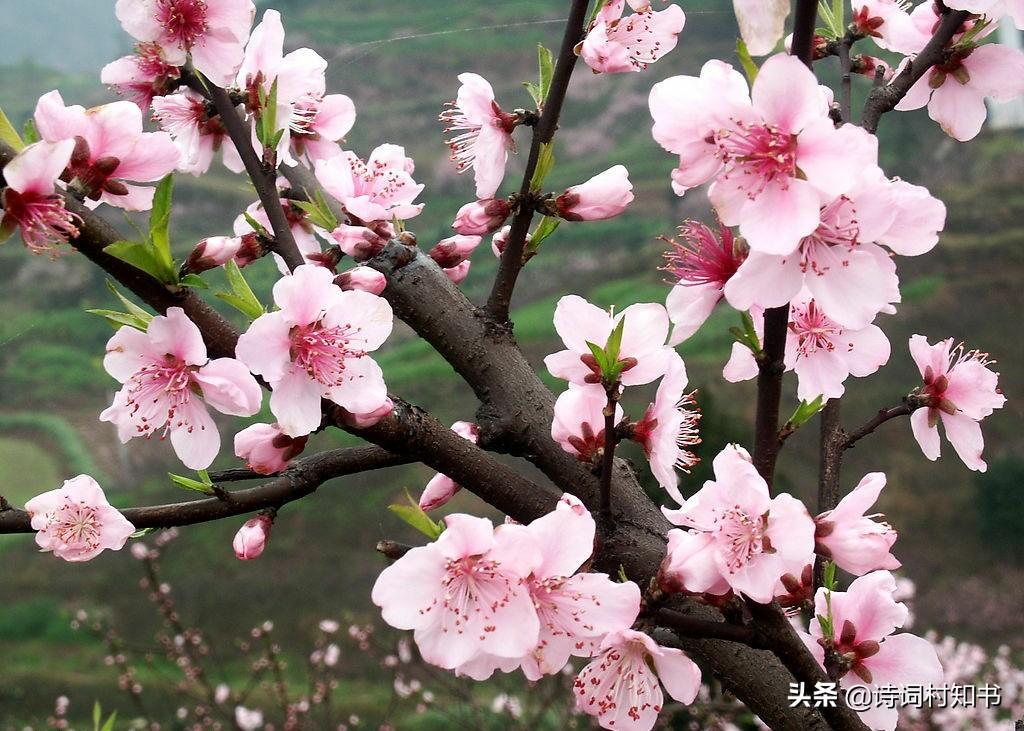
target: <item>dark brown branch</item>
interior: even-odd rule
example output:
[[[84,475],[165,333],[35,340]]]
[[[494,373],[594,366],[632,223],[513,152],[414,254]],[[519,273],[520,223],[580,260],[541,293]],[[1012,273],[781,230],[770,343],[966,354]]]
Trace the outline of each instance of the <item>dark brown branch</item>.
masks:
[[[527,235],[535,209],[530,203],[532,195],[530,188],[532,178],[536,169],[542,145],[551,142],[556,131],[571,76],[577,61],[575,46],[583,39],[585,32],[584,24],[590,0],[572,0],[559,53],[554,67],[550,89],[533,132],[530,151],[519,193],[519,208],[511,223],[509,235],[486,307],[487,314],[496,323],[507,323],[510,304],[518,275],[522,268]]]
[[[260,486],[228,493],[229,499],[209,498],[173,504],[125,509],[121,512],[137,529],[152,528],[165,528],[202,523],[271,508],[277,508],[311,494],[324,482],[338,477],[407,463],[414,460],[373,446],[365,446],[328,451],[296,461],[278,477]],[[27,533],[32,531],[28,514],[21,510],[11,510],[0,513],[0,533]]]
[[[397,560],[403,557],[413,546],[387,539],[378,542],[375,547],[376,551],[380,553],[391,561]]]
[[[758,647],[759,641],[755,629],[749,626],[738,625],[722,621],[711,621],[694,617],[669,609],[662,608],[656,611],[651,618],[656,624],[672,629],[680,636],[694,638],[719,639]]]
[[[838,45],[838,52],[841,70],[839,108],[842,122],[850,122],[852,115],[852,77],[851,48],[853,41],[851,34],[847,33],[840,41]]]
[[[812,67],[814,31],[816,25],[818,5],[817,0],[797,0],[794,15],[794,22],[791,46],[791,53],[805,63],[808,67]]]
[[[880,410],[875,416],[860,427],[846,435],[840,446],[844,450],[852,448],[859,440],[872,433],[880,426],[890,420],[904,416],[908,416],[918,409],[927,406],[927,398],[916,395],[906,396],[903,403],[898,406]]]
[[[817,515],[832,510],[837,505],[840,495],[840,475],[842,460],[844,434],[841,423],[840,400],[831,398],[820,413],[819,478],[817,500]],[[824,560],[818,555],[814,566],[814,584],[815,590],[822,585],[824,574]]]
[[[776,461],[782,442],[779,437],[779,416],[783,376],[785,370],[784,359],[790,306],[786,306],[766,310],[764,317],[764,334],[762,350],[758,357],[757,398],[756,406],[753,462],[758,471],[771,487],[773,481]]]
[[[610,527],[612,519],[612,504],[611,500],[614,465],[614,456],[617,440],[615,418],[619,395],[619,383],[614,383],[606,387],[607,403],[603,411],[604,419],[604,444],[600,480],[600,515],[606,526]]]
[[[881,116],[890,111],[903,99],[913,85],[933,66],[943,60],[947,44],[972,15],[966,11],[952,11],[945,9],[944,14],[933,36],[918,55],[910,60],[902,72],[886,85],[874,88],[866,100],[862,115],[861,124],[868,132],[876,132]]]

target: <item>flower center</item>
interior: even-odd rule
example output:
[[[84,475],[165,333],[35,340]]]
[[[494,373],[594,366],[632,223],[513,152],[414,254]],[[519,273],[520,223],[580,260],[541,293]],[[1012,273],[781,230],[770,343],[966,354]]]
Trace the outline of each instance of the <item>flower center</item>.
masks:
[[[20,193],[12,188],[8,188],[4,191],[2,200],[5,213],[0,228],[6,228],[12,222],[20,228],[26,246],[34,255],[48,252],[53,256],[57,256],[53,246],[77,237],[80,233],[75,221],[81,220],[65,209],[63,199],[57,195],[43,195],[33,192]]]
[[[709,227],[697,221],[687,220],[679,228],[682,243],[675,239],[662,239],[671,244],[672,249],[664,254],[667,262],[665,269],[677,279],[679,284],[686,285],[711,284],[721,287],[733,276],[746,257],[746,252],[737,252],[734,239],[731,230],[726,227],[720,227],[719,239]]]
[[[98,514],[97,508],[70,501],[59,508],[52,518],[53,532],[61,543],[70,546],[93,548],[97,546],[101,526]]]
[[[346,326],[325,327],[320,321],[312,324],[294,327],[291,332],[291,360],[298,366],[307,371],[313,379],[325,386],[339,386],[345,381],[346,359],[364,357],[366,352],[349,347],[350,328]]]
[[[173,426],[177,427],[194,428],[188,421],[187,405],[193,394],[191,368],[181,360],[168,354],[163,363],[152,363],[140,369],[129,379],[126,402],[132,416],[136,420],[139,433],[147,436],[157,430],[164,429],[164,433]]]
[[[156,10],[158,22],[162,25],[167,36],[180,47],[184,49],[190,49],[199,37],[206,32],[208,26],[207,19],[207,5],[205,0],[157,0]]]
[[[509,602],[511,593],[508,580],[500,573],[497,562],[477,556],[469,556],[446,561],[446,575],[442,578],[444,615],[443,632],[453,631],[459,634],[464,633],[466,624],[473,616],[481,611],[493,613]],[[484,624],[482,632],[492,632],[496,629],[494,625]]]
[[[790,319],[789,328],[798,338],[797,350],[799,356],[807,356],[815,353],[819,350],[833,351],[835,347],[834,338],[842,333],[843,329],[831,320],[821,311],[816,302],[812,300],[804,307],[794,306]]]
[[[718,536],[724,547],[729,571],[733,573],[741,569],[755,556],[770,548],[770,544],[765,534],[766,522],[763,516],[752,518],[737,505],[725,511],[716,519]]]
[[[709,141],[718,147],[717,157],[726,165],[725,176],[735,176],[735,182],[753,198],[777,178],[781,178],[783,185],[797,175],[796,156],[797,148],[795,135],[783,132],[775,125],[763,123],[752,123],[734,120],[734,126],[718,130]]]

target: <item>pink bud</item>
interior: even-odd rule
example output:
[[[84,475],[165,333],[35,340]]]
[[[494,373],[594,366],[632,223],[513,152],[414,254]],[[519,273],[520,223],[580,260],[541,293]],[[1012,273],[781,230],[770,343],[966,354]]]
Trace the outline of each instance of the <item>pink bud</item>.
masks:
[[[476,423],[463,421],[458,421],[452,424],[451,429],[465,439],[475,444],[479,442],[480,431],[479,427]]]
[[[186,267],[189,272],[197,274],[225,264],[237,255],[242,245],[241,237],[214,236],[200,241],[194,248],[187,259]]]
[[[501,230],[494,234],[492,238],[492,244],[491,248],[496,258],[500,259],[505,248],[509,234],[512,226],[504,226]],[[526,243],[529,244],[532,238],[530,234],[527,234]]]
[[[459,209],[452,227],[458,234],[481,236],[494,232],[501,226],[510,214],[510,207],[505,199],[486,199],[467,203]]]
[[[352,257],[357,261],[365,261],[382,251],[387,242],[385,238],[369,228],[361,226],[353,226],[342,224],[331,232],[331,235],[344,253]]]
[[[456,285],[461,284],[467,277],[472,263],[468,259],[453,267],[443,269],[444,274]]]
[[[381,420],[391,414],[394,405],[389,397],[383,405],[374,411],[362,414],[356,414],[342,410],[342,420],[345,425],[356,428],[365,428],[370,427],[376,424]]]
[[[449,501],[461,488],[456,482],[446,475],[438,473],[428,482],[423,491],[418,502],[420,508],[426,511],[437,509]],[[479,442],[479,426],[473,422],[457,421],[451,427],[454,432],[465,439],[475,444]]]
[[[560,217],[573,221],[610,219],[621,214],[633,199],[632,186],[628,178],[628,171],[623,165],[617,165],[599,174],[582,184],[570,187],[555,200]]]
[[[240,236],[240,246],[234,258],[235,263],[242,269],[246,266],[263,257],[268,252],[257,234],[253,233],[250,233]]]
[[[333,282],[343,290],[360,290],[379,296],[386,286],[386,277],[381,273],[367,266],[358,266],[339,274]]]
[[[277,473],[285,469],[290,461],[300,454],[304,449],[308,440],[306,436],[294,438],[284,434],[278,424],[255,424],[236,434],[234,441],[235,455],[246,461],[249,468],[259,474],[268,475]]]
[[[443,268],[447,269],[457,266],[467,259],[481,242],[481,236],[456,235],[442,240],[429,251],[429,256]]]
[[[250,560],[258,558],[264,550],[274,520],[268,513],[261,513],[244,524],[235,535],[232,545],[237,558],[241,560]]]

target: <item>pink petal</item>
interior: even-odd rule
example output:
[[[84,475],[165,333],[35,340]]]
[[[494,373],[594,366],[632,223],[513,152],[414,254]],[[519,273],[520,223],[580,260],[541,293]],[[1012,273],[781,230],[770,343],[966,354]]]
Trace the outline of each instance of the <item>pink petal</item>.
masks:
[[[941,418],[947,439],[967,467],[973,471],[986,472],[987,466],[982,456],[984,444],[980,423],[960,413],[952,415],[942,412]],[[915,414],[927,410],[919,409]]]
[[[969,85],[962,85],[950,75],[941,87],[935,89],[928,105],[929,117],[938,123],[946,134],[962,142],[972,139],[980,133],[987,114],[983,93]]]
[[[926,458],[932,461],[937,460],[940,455],[940,439],[937,426],[930,426],[929,408],[919,408],[910,415],[910,420],[913,434]]]
[[[241,335],[236,346],[236,355],[247,367],[252,372],[263,376],[272,383],[283,377],[290,363],[290,351],[291,345],[290,332],[291,324],[283,311],[279,311],[260,316],[251,324],[246,332]]]
[[[204,365],[208,360],[206,347],[198,328],[179,307],[172,307],[167,310],[166,315],[154,317],[147,329],[152,349],[157,352],[170,354],[190,365]]]
[[[701,687],[701,672],[698,666],[681,650],[668,647],[660,647],[660,654],[653,654],[651,657],[659,678],[670,696],[684,705],[689,705],[694,701]]]
[[[321,408],[322,386],[312,379],[306,371],[293,367],[279,380],[274,385],[270,400],[270,408],[285,434],[294,437],[307,435],[319,427],[322,419]]]
[[[758,73],[751,91],[751,98],[754,106],[764,117],[766,121],[779,127],[781,131],[796,134],[814,120],[827,119],[828,106],[814,75],[797,57],[783,53],[775,55],[766,60]]]
[[[739,221],[740,233],[747,241],[751,249],[769,254],[784,255],[791,253],[799,246],[801,239],[815,231],[820,221],[820,204],[818,191],[806,181],[793,178],[784,183],[777,180],[768,184],[754,200],[749,200],[742,208]]]
[[[441,581],[445,573],[446,558],[433,544],[412,549],[400,559],[383,570],[377,579],[371,593],[371,600],[381,609],[383,620],[393,627],[406,630],[419,629],[435,620],[431,609],[442,600],[444,589]]]
[[[211,361],[194,373],[193,378],[200,385],[204,400],[221,413],[237,416],[251,416],[259,411],[262,400],[262,389],[245,366],[239,361],[232,358],[219,358]]]
[[[194,470],[200,470],[208,468],[218,454],[220,447],[220,437],[217,427],[202,401],[197,397],[192,397],[180,408],[170,429],[170,440],[176,454],[185,466]],[[184,421],[184,426],[174,426]]]

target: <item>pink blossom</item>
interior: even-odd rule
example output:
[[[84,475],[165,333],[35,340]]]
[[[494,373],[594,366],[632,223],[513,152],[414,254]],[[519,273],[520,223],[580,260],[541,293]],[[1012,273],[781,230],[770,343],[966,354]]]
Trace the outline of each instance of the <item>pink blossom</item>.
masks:
[[[73,141],[67,140],[58,143],[38,142],[24,148],[1,170],[6,184],[0,199],[3,215],[0,219],[0,241],[4,241],[18,228],[26,246],[32,253],[54,252],[54,247],[78,236],[77,216],[66,210],[63,197],[57,192],[56,184],[69,161],[75,146]]]
[[[191,89],[185,89],[177,93],[158,97],[152,100],[153,117],[172,138],[180,153],[178,170],[196,176],[206,173],[209,169],[216,151],[223,149],[226,161],[237,157],[237,153],[218,115],[211,116],[203,97]],[[240,166],[240,158],[237,163],[232,162],[230,167]]]
[[[231,358],[209,359],[199,330],[178,306],[167,309],[166,316],[153,317],[145,333],[128,326],[121,327],[107,343],[103,367],[123,385],[110,406],[100,414],[100,420],[115,424],[122,444],[137,436],[148,438],[157,433],[163,438],[169,433],[172,445],[180,460],[191,469],[207,469],[221,448],[219,432],[207,409],[207,403],[221,413],[237,416],[251,416],[260,409],[262,392],[257,382],[240,362]]]
[[[315,165],[316,175],[326,192],[341,202],[348,214],[363,223],[388,222],[394,219],[404,220],[415,217],[421,212],[424,204],[413,204],[425,185],[415,183],[411,176],[414,166],[413,159],[406,157],[403,147],[387,144],[378,146],[365,163],[353,153],[346,151],[324,160],[318,160]]]
[[[471,265],[471,261],[465,260],[454,266],[442,269],[443,272],[454,285],[459,285],[467,278]]]
[[[643,70],[676,47],[678,36],[685,24],[685,15],[680,7],[674,4],[661,11],[653,11],[649,2],[640,4],[644,9],[639,10],[636,3],[629,3],[638,11],[624,18],[625,0],[610,0],[598,13],[583,42],[577,46],[577,52],[595,73],[619,73]]]
[[[362,291],[343,291],[334,285],[332,274],[322,267],[304,264],[278,281],[273,288],[274,299],[280,310],[258,317],[239,339],[235,354],[251,371],[264,377],[272,386],[270,406],[283,432],[293,437],[304,436],[317,428],[322,420],[320,399],[325,398],[354,413],[368,413],[380,407],[388,397],[380,368],[370,356],[390,335],[393,320],[390,306],[383,299]]]
[[[459,209],[452,227],[459,234],[466,235],[481,236],[489,234],[501,228],[511,212],[508,202],[504,199],[496,198],[491,198],[484,200],[474,201],[466,204]]]
[[[452,268],[466,261],[481,241],[481,237],[458,234],[444,239],[429,250],[428,255],[441,267],[445,269]]]
[[[804,566],[812,562],[815,526],[804,505],[797,499],[784,493],[771,497],[766,483],[754,467],[747,451],[737,445],[728,445],[713,461],[715,480],[709,481],[677,510],[662,509],[671,522],[691,530],[669,530],[669,551],[663,571],[690,592],[724,594],[730,589],[761,603],[770,602],[781,586],[781,577],[786,574],[800,574]]]
[[[234,713],[235,722],[242,731],[258,731],[263,725],[263,721],[264,717],[262,711],[255,709],[249,709],[243,706],[236,706]]]
[[[168,63],[181,67],[189,58],[197,70],[214,83],[222,86],[229,84],[242,60],[243,51],[255,13],[255,8],[251,0],[117,0],[114,11],[124,30],[139,41],[159,47]]]
[[[647,634],[628,629],[608,633],[600,644],[601,653],[579,673],[574,683],[577,710],[596,717],[601,728],[631,731],[649,731],[654,727],[664,702],[662,684],[672,698],[687,705],[694,701],[700,689],[701,674],[699,667],[680,650],[656,644]]]
[[[669,344],[675,346],[692,336],[704,323],[723,296],[723,290],[747,256],[745,245],[735,241],[731,229],[720,225],[718,238],[709,227],[697,221],[687,220],[678,228],[683,241],[667,239],[673,248],[664,255],[667,261],[665,269],[676,281],[666,300],[666,308],[673,325]]]
[[[464,73],[457,76],[461,84],[456,100],[447,104],[448,108],[438,117],[446,126],[445,133],[458,133],[446,141],[452,152],[451,158],[459,174],[473,168],[477,199],[491,199],[503,181],[509,149],[515,150],[511,134],[517,122],[515,115],[504,113],[496,102],[492,87],[484,78],[474,73]]]
[[[931,33],[917,26],[906,9],[906,4],[897,0],[855,0],[852,4],[852,24],[860,34],[869,37],[881,48],[901,54],[914,54],[920,51],[930,38]]]
[[[320,264],[317,258],[322,252],[320,241],[314,233],[315,229],[306,212],[284,199],[281,204],[292,235],[298,249],[307,263]],[[256,201],[249,205],[244,214],[237,216],[233,224],[233,229],[236,236],[244,237],[255,232],[246,215],[272,234],[273,228],[267,215],[260,202]],[[288,274],[289,270],[283,259],[275,253],[273,255],[279,271],[283,274]]]
[[[493,235],[491,248],[492,252],[496,258],[500,259],[504,250],[511,230],[511,226],[506,225]],[[526,243],[528,246],[532,238],[530,234],[526,235]],[[523,256],[528,259],[531,255],[528,253]]]
[[[390,398],[387,398],[383,404],[372,411],[361,413],[353,413],[341,408],[341,420],[347,426],[359,429],[363,429],[371,427],[390,415],[394,409],[394,404]]]
[[[239,253],[242,247],[242,239],[238,237],[215,236],[204,239],[197,244],[190,254],[186,262],[186,267],[190,273],[200,273],[221,266],[234,259]]]
[[[828,116],[828,98],[818,85],[813,73],[795,57],[780,53],[765,61],[749,94],[744,78],[729,65],[714,60],[704,65],[700,77],[677,76],[655,84],[650,96],[654,138],[667,150],[680,156],[680,165],[672,174],[676,194],[716,178],[708,194],[724,225],[736,226],[752,250],[781,255],[791,253],[819,224],[820,198],[833,198],[846,192],[864,169],[877,163],[877,140],[861,128],[848,124],[836,129]],[[835,175],[837,168],[846,171],[842,176]]]
[[[823,513],[816,518],[816,552],[833,561],[842,569],[856,575],[861,575],[877,569],[895,570],[901,566],[890,550],[897,538],[896,532],[886,523],[873,520],[883,516],[879,514],[866,516],[866,510],[875,503],[886,482],[885,473],[870,473],[830,511]]]
[[[62,483],[62,487],[36,496],[24,505],[36,534],[36,542],[42,551],[50,551],[57,557],[70,562],[88,561],[106,549],[120,550],[136,529],[119,511],[109,505],[102,489],[95,480],[87,475],[80,475]]]
[[[941,419],[947,439],[968,468],[984,472],[988,468],[982,457],[983,443],[980,421],[1002,407],[1006,400],[998,388],[998,374],[989,368],[992,363],[987,354],[976,350],[966,351],[962,343],[955,346],[952,337],[930,346],[924,336],[915,335],[910,338],[910,352],[925,382],[920,394],[928,399],[927,407],[916,409],[911,415],[911,424],[915,438],[927,458],[934,461],[940,456],[938,424]]]
[[[380,272],[368,266],[357,266],[340,274],[335,278],[334,283],[343,290],[359,290],[376,295],[380,295],[386,287],[386,277]]]
[[[906,633],[893,633],[907,621],[908,609],[904,604],[896,602],[893,596],[897,588],[895,578],[888,571],[874,571],[854,580],[846,592],[830,591],[820,587],[815,598],[815,616],[810,623],[810,635],[804,639],[810,649],[824,668],[826,661],[826,649],[841,656],[845,662],[838,668],[840,686],[866,685],[872,688],[940,685],[943,679],[943,671],[934,647],[925,639]],[[893,731],[897,725],[898,709],[882,704],[859,712],[861,720],[871,729],[878,731]],[[826,635],[817,617],[829,617],[832,631]]]
[[[123,181],[150,182],[159,180],[175,169],[180,153],[167,132],[143,133],[142,113],[134,103],[126,101],[115,102],[88,110],[78,105],[67,107],[56,89],[42,96],[37,103],[34,119],[41,137],[48,142],[75,140],[75,146],[67,169],[72,179],[71,186],[80,189],[88,198],[87,205],[94,208],[100,201],[129,210],[148,210],[152,205],[154,188],[127,184]]]
[[[1024,2],[1020,0],[951,0],[945,4],[951,9],[967,10],[973,13],[986,16],[989,20],[997,20],[1007,15],[1011,17],[1017,29],[1024,30]]]
[[[684,393],[688,380],[685,366],[681,357],[675,354],[664,377],[659,385],[654,402],[649,405],[642,418],[634,424],[632,438],[642,445],[652,471],[660,484],[677,502],[683,503],[684,499],[678,490],[676,468],[687,472],[700,460],[689,448],[700,443],[698,424],[700,414],[692,394]]]
[[[278,424],[254,424],[235,435],[234,442],[234,451],[236,456],[244,460],[250,470],[263,475],[271,475],[283,471],[293,459],[303,452],[309,437],[293,438],[284,433]]]
[[[261,513],[255,517],[245,522],[235,535],[232,544],[236,557],[241,560],[252,560],[258,558],[264,551],[273,523],[273,518],[268,513]]]
[[[565,451],[575,455],[580,461],[598,463],[603,453],[605,442],[605,418],[603,413],[608,401],[604,388],[598,385],[582,385],[570,384],[569,389],[561,394],[555,402],[551,434],[553,439],[560,444]],[[625,417],[621,405],[615,404],[615,423],[617,424]]]
[[[626,364],[621,376],[621,383],[627,386],[647,384],[663,375],[668,367],[673,352],[665,344],[669,326],[668,314],[663,306],[655,303],[643,303],[631,305],[618,314],[598,308],[577,295],[561,297],[557,305],[554,316],[554,326],[567,349],[545,357],[545,364],[552,375],[576,384],[597,383],[600,377],[595,359],[588,346],[588,341],[604,349],[611,334],[620,322],[624,323],[618,362]]]
[[[180,74],[177,67],[167,62],[159,46],[151,43],[138,43],[134,53],[120,58],[107,64],[101,71],[101,82],[112,87],[120,95],[137,104],[143,112],[148,111],[154,98],[165,94],[173,81],[179,78]]]
[[[918,109],[927,105],[929,116],[940,125],[945,133],[960,141],[970,140],[979,133],[987,115],[985,100],[988,96],[998,101],[1009,101],[1024,93],[1024,52],[1011,47],[997,44],[987,44],[980,46],[958,46],[948,60],[940,66],[935,66],[919,80],[896,106],[896,110],[905,111]]]
[[[446,529],[435,542],[411,550],[381,573],[372,590],[372,601],[382,609],[383,621],[399,629],[414,630],[414,638],[425,661],[452,670],[483,653],[496,657],[514,659],[522,657],[534,649],[539,638],[540,624],[525,580],[542,560],[540,550],[529,532],[509,530],[502,526],[495,530],[489,520],[460,514],[445,517]]]
[[[461,488],[454,480],[446,475],[438,473],[429,481],[419,499],[419,507],[425,511],[437,509],[449,501]],[[462,421],[457,421],[452,425],[451,429],[460,436],[474,444],[479,443],[480,428],[474,423]]]
[[[785,21],[789,13],[790,5],[786,0],[733,0],[733,6],[740,29],[741,36],[750,54],[756,56],[763,56],[772,52],[783,37]]]
[[[613,218],[621,214],[633,199],[632,186],[628,178],[628,171],[623,165],[616,165],[580,184],[569,188],[555,199],[555,203],[560,217],[570,221],[601,220]]]

